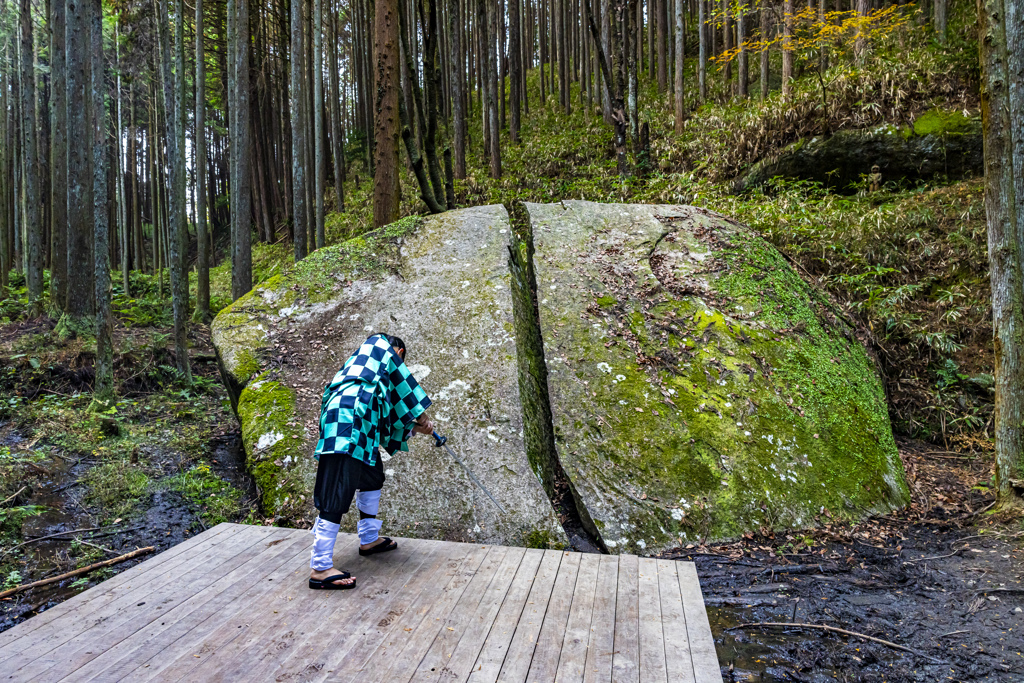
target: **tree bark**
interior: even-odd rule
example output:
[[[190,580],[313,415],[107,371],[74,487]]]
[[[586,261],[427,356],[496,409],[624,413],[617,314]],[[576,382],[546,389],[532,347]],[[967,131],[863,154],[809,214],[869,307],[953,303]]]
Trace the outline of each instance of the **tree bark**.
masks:
[[[934,11],[933,16],[934,28],[939,44],[945,46],[947,42],[948,0],[934,0]]]
[[[794,57],[792,45],[794,26],[794,0],[784,0],[784,30],[782,62],[782,95],[785,102],[791,99]],[[866,5],[866,0],[858,0],[858,3]]]
[[[91,99],[92,130],[94,250],[96,317],[95,324],[96,346],[94,400],[103,405],[109,403],[113,395],[113,354],[109,244],[109,223],[107,173],[107,133],[105,105],[102,4],[101,0],[92,0],[91,23]]]
[[[339,68],[338,49],[337,12],[332,5],[330,12],[330,17],[328,24],[330,30],[329,37],[330,65],[328,71],[331,130],[331,138],[334,166],[334,178],[336,201],[336,211],[343,212],[345,208],[343,183],[345,176],[344,142],[342,120],[342,109],[339,97]]]
[[[92,188],[90,130],[87,118],[87,108],[81,104],[87,102],[88,90],[87,82],[90,26],[88,20],[88,0],[68,0],[66,6],[66,55],[67,77],[66,108],[68,146],[67,211],[68,229],[67,260],[67,314],[71,320],[70,333],[76,333],[78,325],[83,325],[94,314],[94,272],[92,207]]]
[[[655,20],[656,28],[657,78],[658,93],[663,93],[667,87],[667,51],[668,31],[666,11],[666,0],[654,0],[655,12],[656,16],[648,19]]]
[[[707,11],[706,9],[708,0],[697,0],[698,8],[698,27],[699,45],[698,68],[699,96],[702,104],[707,98],[707,87],[706,78],[708,54],[708,40]]]
[[[205,57],[203,0],[195,0],[195,142],[196,208],[197,259],[197,297],[194,317],[196,321],[205,324],[211,321],[209,272],[210,262],[206,198],[206,169],[207,163],[206,148]]]
[[[500,133],[498,109],[496,99],[498,87],[498,70],[495,40],[493,38],[497,32],[497,11],[496,4],[498,0],[479,0],[487,4],[487,10],[488,22],[486,55],[487,65],[487,77],[490,82],[487,107],[489,126],[491,131],[490,142],[490,176],[496,179],[501,177],[502,171],[500,144]],[[565,104],[568,108],[568,99]]]
[[[50,152],[51,258],[50,307],[56,313],[62,313],[66,308],[67,301],[68,245],[67,222],[67,161],[67,87],[65,33],[66,29],[65,18],[66,5],[64,0],[52,0],[49,25],[50,37],[50,62],[52,91],[51,104],[51,145]]]
[[[380,227],[393,222],[399,218],[399,174],[398,141],[399,131],[399,25],[398,2],[403,0],[375,0],[374,72],[375,76],[374,133],[375,152],[374,157],[374,226]]]
[[[323,104],[323,46],[322,42],[323,30],[323,0],[314,0],[312,21],[313,41],[313,57],[311,65],[313,72],[313,114],[315,170],[315,242],[318,249],[325,246],[324,205],[324,194],[326,186],[326,151],[324,147]]]
[[[1024,137],[1019,128],[1020,116],[1024,116],[1024,59],[1019,53],[1024,46],[1024,32],[1019,0],[979,0],[981,65],[982,71],[981,104],[984,132],[985,166],[985,197],[988,233],[988,247],[992,296],[996,391],[995,417],[996,481],[1001,505],[1019,506],[1024,492],[1024,333],[1024,267],[1021,262],[1024,242]]]
[[[595,43],[599,64],[603,77],[606,97],[611,105],[618,173],[623,178],[629,175],[626,134],[627,121],[623,98],[624,85],[622,71],[618,62],[622,57],[618,49],[620,42],[618,23],[614,17],[610,17],[614,29],[610,38],[612,62],[602,46],[599,31],[594,19],[590,0],[583,0],[585,18]],[[608,12],[621,15],[624,5],[623,0],[609,0]]]
[[[459,0],[452,0],[449,17],[452,37],[451,43],[451,61],[453,70],[452,81],[452,108],[453,130],[454,166],[454,177],[460,179],[466,179],[466,124],[465,99],[465,72],[463,68],[463,53],[460,6]]]
[[[184,265],[184,239],[187,234],[185,207],[185,152],[181,144],[181,120],[179,112],[183,115],[184,62],[183,55],[183,0],[176,0],[175,7],[176,38],[175,59],[180,82],[172,71],[171,52],[165,19],[169,17],[167,0],[159,0],[159,6],[156,14],[166,127],[167,164],[170,170],[170,187],[167,196],[168,214],[166,239],[169,269],[170,273],[176,360],[176,368],[186,382],[191,383],[191,373],[188,355],[187,334],[188,285]]]
[[[20,82],[24,170],[23,185],[25,206],[23,227],[26,249],[26,278],[30,316],[39,316],[43,310],[43,251],[39,188],[39,163],[36,137],[35,96],[36,85],[34,64],[33,29],[30,0],[20,0]]]
[[[305,159],[306,139],[305,121],[303,115],[304,86],[305,82],[302,66],[305,50],[301,0],[291,0],[290,5],[290,82],[289,86],[291,130],[292,202],[292,221],[294,256],[296,263],[307,255],[307,243],[306,166]]]
[[[521,97],[522,71],[520,35],[521,31],[520,20],[520,0],[509,0],[509,31],[510,89],[510,141],[514,144],[519,144]]]
[[[760,53],[760,94],[762,102],[767,98],[769,91],[770,52],[768,47],[770,27],[770,15],[771,9],[769,0],[761,0],[759,8],[760,32],[760,40],[764,45]]]
[[[685,110],[684,82],[685,48],[685,42],[683,4],[683,0],[675,0],[674,7],[675,41],[674,103],[674,130],[678,134],[683,133]]]
[[[740,98],[745,99],[748,97],[748,85],[749,75],[747,43],[748,38],[747,33],[748,13],[745,7],[741,6],[738,10],[736,16],[738,52],[738,70],[737,93]]]

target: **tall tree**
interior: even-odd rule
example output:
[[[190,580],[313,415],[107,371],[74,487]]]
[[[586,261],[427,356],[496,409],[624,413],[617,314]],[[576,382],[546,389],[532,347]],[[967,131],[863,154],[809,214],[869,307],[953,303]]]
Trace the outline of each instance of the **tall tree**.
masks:
[[[707,99],[707,76],[708,44],[707,7],[708,0],[697,0],[698,8],[698,33],[699,39],[698,72],[699,97],[702,103]]]
[[[292,221],[294,257],[297,262],[307,255],[307,208],[306,204],[307,188],[305,153],[307,132],[303,115],[304,85],[303,62],[305,35],[303,28],[302,7],[302,0],[293,0],[290,4],[290,80],[289,85],[291,132],[291,151],[293,210]],[[233,87],[232,93],[238,89]]]
[[[334,167],[334,175],[336,210],[340,212],[345,210],[344,189],[343,185],[346,169],[342,120],[343,110],[340,99],[339,83],[338,32],[337,28],[338,22],[337,11],[332,7],[330,11],[328,46],[330,54],[330,64],[328,69],[329,109],[331,128],[331,138]]]
[[[947,43],[948,3],[948,0],[934,0],[933,13],[933,22],[934,28],[938,42],[945,47]]]
[[[400,199],[398,141],[400,132],[399,119],[399,89],[400,85],[399,62],[399,25],[398,2],[403,0],[375,0],[374,41],[374,79],[375,84],[374,117],[374,225],[378,227],[391,223],[399,218]]]
[[[205,91],[206,85],[204,11],[203,0],[195,0],[195,164],[197,259],[197,296],[194,317],[197,322],[206,323],[211,320],[209,271],[210,263],[206,194],[206,170],[207,166],[206,143],[206,102]]]
[[[788,101],[791,97],[794,60],[793,38],[794,34],[794,0],[784,0],[784,10],[783,27],[784,33],[782,47],[782,93],[783,99]],[[864,4],[866,7],[867,0],[857,0],[859,4]]]
[[[487,116],[491,132],[490,141],[490,177],[495,178],[500,178],[502,174],[502,168],[500,146],[500,129],[497,99],[498,95],[498,68],[496,51],[497,17],[497,0],[478,0],[486,4],[487,26],[485,35],[486,55],[486,77],[489,82],[489,89],[487,101]],[[566,113],[569,109],[568,88],[565,84],[564,89]],[[564,57],[564,45],[562,55]]]
[[[103,46],[103,15],[102,0],[92,0],[90,21],[91,27],[90,106],[92,131],[93,205],[94,245],[94,275],[96,310],[95,330],[96,340],[96,353],[94,398],[101,405],[108,404],[113,394],[113,329],[111,305],[107,143],[105,96],[105,70]]]
[[[1001,503],[1007,506],[1020,506],[1024,492],[1024,265],[1024,134],[1020,125],[1024,118],[1024,15],[1020,0],[979,0],[981,76],[981,90],[985,163],[985,197],[988,233],[988,249],[992,297],[996,390],[995,418],[996,480]]]
[[[683,132],[685,110],[684,87],[685,54],[684,13],[684,4],[682,0],[675,0],[674,5],[675,63],[674,78],[674,130],[678,134]]]
[[[313,13],[312,20],[313,42],[312,49],[313,57],[311,65],[313,73],[313,106],[315,173],[315,242],[318,249],[325,246],[324,205],[324,194],[326,186],[326,156],[323,117],[324,102],[323,93],[323,0],[313,0]]]
[[[43,278],[43,251],[39,188],[39,158],[36,140],[36,125],[35,108],[36,86],[34,58],[33,25],[30,0],[20,0],[20,75],[22,146],[23,164],[24,219],[22,228],[25,236],[26,250],[26,277],[30,314],[35,316],[42,314]]]
[[[90,133],[86,107],[81,104],[88,101],[88,58],[90,45],[89,0],[67,0],[65,34],[67,79],[66,100],[67,139],[67,212],[68,228],[67,259],[67,295],[66,316],[62,329],[65,333],[74,334],[91,329],[90,322],[95,308],[92,185]]]
[[[522,56],[520,42],[520,0],[509,0],[508,10],[509,14],[509,34],[510,90],[510,141],[514,144],[519,144],[521,96],[522,74],[523,67],[521,62]]]
[[[460,0],[452,0],[449,13],[452,38],[451,43],[451,63],[455,65],[453,70],[452,97],[453,136],[454,158],[454,177],[461,179],[466,178],[466,145],[467,125],[465,107],[466,94],[465,71],[463,67],[462,17]]]
[[[184,238],[186,234],[185,151],[181,142],[181,119],[178,111],[183,112],[184,65],[183,54],[183,1],[179,0],[175,2],[176,57],[173,63],[166,21],[169,16],[167,0],[158,0],[159,6],[156,15],[166,128],[167,163],[170,171],[170,186],[167,196],[167,228],[166,242],[170,275],[176,358],[176,368],[186,383],[191,383],[191,376],[187,340],[188,285],[184,266]],[[175,70],[180,79],[175,79]],[[172,64],[179,68],[172,70]]]
[[[770,30],[771,12],[770,0],[760,0],[759,11],[758,9],[760,24],[760,39],[763,44],[760,54],[760,71],[759,75],[760,87],[760,96],[762,101],[767,98],[769,91],[769,79],[770,57],[769,48],[770,38],[769,34]]]
[[[236,183],[237,196],[231,197],[232,220],[232,231],[235,235],[233,257],[232,298],[237,299],[252,289],[252,261],[251,250],[252,228],[251,194],[252,182],[251,116],[250,101],[250,46],[251,42],[249,0],[235,0],[234,41],[234,78],[235,84],[234,101],[237,108],[230,119],[235,132],[236,149],[231,150],[236,159],[238,177]]]
[[[747,31],[748,13],[746,7],[742,5],[737,9],[736,20],[738,52],[738,72],[737,93],[740,98],[746,99],[748,96],[748,84],[749,76],[747,42]]]
[[[67,203],[67,87],[65,39],[65,17],[66,5],[64,0],[51,0],[49,25],[50,39],[50,64],[52,91],[51,102],[51,141],[50,154],[51,258],[50,307],[56,314],[66,309],[68,264]]]

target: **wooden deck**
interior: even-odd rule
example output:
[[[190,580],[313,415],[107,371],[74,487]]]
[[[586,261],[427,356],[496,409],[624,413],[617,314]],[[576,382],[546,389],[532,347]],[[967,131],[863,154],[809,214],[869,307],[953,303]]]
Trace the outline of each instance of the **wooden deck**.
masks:
[[[171,681],[508,681],[688,681],[699,683],[723,680],[693,563],[403,538],[397,551],[368,558],[358,557],[355,536],[339,537],[336,563],[358,575],[359,587],[352,591],[310,591],[306,586],[311,538],[308,532],[278,528],[221,524],[7,631],[0,634],[0,680],[29,681],[148,680]]]

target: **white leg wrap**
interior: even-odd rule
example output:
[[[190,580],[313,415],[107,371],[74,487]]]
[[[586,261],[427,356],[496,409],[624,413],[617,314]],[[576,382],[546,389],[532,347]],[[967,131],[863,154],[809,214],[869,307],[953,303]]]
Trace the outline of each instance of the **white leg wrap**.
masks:
[[[379,508],[379,503],[381,495],[381,490],[367,492],[359,491],[356,494],[356,500],[357,508],[362,512],[369,515],[377,515]]]
[[[323,571],[329,569],[333,566],[333,552],[340,525],[317,518],[311,532],[314,537],[310,566],[314,571]]]
[[[375,542],[378,538],[382,523],[379,519],[360,519],[357,528],[361,544],[366,545]],[[378,514],[381,490],[367,492],[359,491],[356,495],[356,505],[361,512],[370,515]]]
[[[372,518],[360,519],[358,523],[358,532],[361,545],[367,545],[377,541],[382,524],[381,520]]]

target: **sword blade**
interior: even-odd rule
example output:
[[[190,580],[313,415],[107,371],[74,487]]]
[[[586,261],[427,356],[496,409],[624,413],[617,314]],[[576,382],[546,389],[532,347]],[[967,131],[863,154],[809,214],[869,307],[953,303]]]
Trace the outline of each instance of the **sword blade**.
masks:
[[[444,448],[448,453],[464,470],[475,485],[483,491],[502,514],[506,514],[505,510],[497,500],[491,493],[478,479],[470,469],[454,451],[444,444]]]

